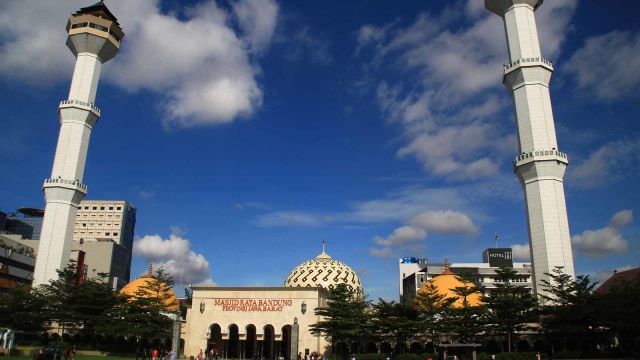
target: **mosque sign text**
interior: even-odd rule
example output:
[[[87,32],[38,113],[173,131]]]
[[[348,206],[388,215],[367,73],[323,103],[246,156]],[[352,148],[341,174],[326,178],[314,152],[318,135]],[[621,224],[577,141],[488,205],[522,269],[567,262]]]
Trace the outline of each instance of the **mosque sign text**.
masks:
[[[245,312],[252,311],[262,311],[266,312],[271,311],[281,311],[286,307],[292,307],[293,301],[289,299],[251,299],[247,298],[243,299],[233,298],[235,299],[221,298],[214,298],[214,306],[221,307],[221,311],[241,311]]]

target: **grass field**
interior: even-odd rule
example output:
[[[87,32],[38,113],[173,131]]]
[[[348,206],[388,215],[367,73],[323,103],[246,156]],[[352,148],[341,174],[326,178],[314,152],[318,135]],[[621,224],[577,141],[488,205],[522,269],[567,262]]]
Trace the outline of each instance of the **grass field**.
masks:
[[[85,355],[77,354],[74,360],[135,360],[135,357],[102,356],[96,355]],[[5,360],[33,360],[33,357],[29,356],[2,356],[0,359]]]
[[[108,356],[92,355],[81,355],[77,354],[75,360],[135,360],[135,357]],[[33,356],[2,356],[0,359],[5,360],[33,360]]]

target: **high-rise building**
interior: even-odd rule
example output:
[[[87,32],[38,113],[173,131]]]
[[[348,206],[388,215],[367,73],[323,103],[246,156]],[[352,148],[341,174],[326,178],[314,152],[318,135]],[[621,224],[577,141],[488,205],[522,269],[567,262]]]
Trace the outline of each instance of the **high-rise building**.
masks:
[[[60,122],[60,130],[51,175],[43,184],[46,206],[33,283],[36,286],[57,278],[57,271],[67,265],[72,247],[74,226],[78,206],[87,192],[87,187],[83,182],[84,170],[91,131],[100,116],[100,110],[94,105],[102,64],[116,56],[124,34],[114,15],[109,11],[104,3],[100,2],[76,11],[68,21],[66,29],[68,34],[67,45],[75,56],[76,60],[68,98],[60,102],[58,111]]]
[[[132,249],[133,245],[135,223],[136,221],[136,208],[131,204],[126,201],[94,200],[83,200],[78,208],[74,225],[73,240],[76,241],[83,239],[85,243],[92,241],[109,240],[114,242],[128,249]]]
[[[562,266],[566,275],[574,276],[574,267],[564,191],[563,179],[568,160],[566,154],[560,151],[557,142],[549,88],[549,84],[553,68],[552,63],[542,57],[534,14],[535,10],[542,4],[544,0],[485,0],[485,8],[502,17],[506,34],[509,62],[504,68],[503,82],[512,95],[515,108],[516,127],[518,142],[518,154],[513,163],[514,171],[521,183],[524,192],[531,257],[534,270],[534,288],[538,289],[543,280],[550,281],[549,275],[555,267]]]
[[[21,235],[23,239],[34,240],[39,240],[43,222],[44,210],[35,208],[19,208],[16,213],[12,213],[6,219],[4,229],[8,234],[17,234]]]

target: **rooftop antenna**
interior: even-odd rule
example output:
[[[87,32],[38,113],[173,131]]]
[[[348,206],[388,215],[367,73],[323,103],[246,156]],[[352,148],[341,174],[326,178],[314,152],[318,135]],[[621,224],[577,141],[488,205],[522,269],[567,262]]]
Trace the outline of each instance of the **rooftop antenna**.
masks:
[[[495,234],[495,248],[498,248],[498,242],[499,236],[496,232]]]

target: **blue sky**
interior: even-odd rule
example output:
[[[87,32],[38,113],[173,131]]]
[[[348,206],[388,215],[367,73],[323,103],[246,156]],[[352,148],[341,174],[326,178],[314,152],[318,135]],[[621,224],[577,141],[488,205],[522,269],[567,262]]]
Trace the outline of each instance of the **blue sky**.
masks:
[[[481,251],[496,244],[513,247],[517,261],[529,261],[523,193],[510,165],[517,152],[512,97],[501,83],[502,66],[508,59],[502,19],[484,10],[482,1],[315,1],[238,0],[234,1],[111,1],[106,2],[126,33],[119,56],[104,65],[96,102],[103,112],[92,133],[84,181],[89,187],[88,199],[124,199],[138,207],[132,278],[146,272],[149,262],[174,274],[179,296],[185,284],[216,284],[222,286],[281,286],[291,269],[320,253],[325,239],[327,253],[357,270],[369,299],[398,300],[398,257],[426,257],[432,262],[481,262]],[[546,1],[536,13],[543,55],[554,62],[551,92],[560,151],[570,154],[565,189],[576,271],[601,282],[614,270],[640,266],[638,177],[640,173],[640,23],[634,18],[640,6],[632,2]],[[59,126],[56,110],[60,100],[66,99],[75,58],[65,45],[65,22],[72,12],[93,2],[71,0],[47,1],[0,1],[0,106],[3,135],[0,144],[0,210],[8,212],[20,207],[44,207],[41,182],[50,175]]]

